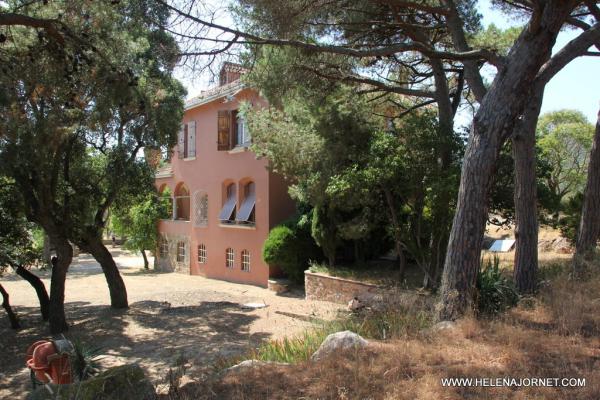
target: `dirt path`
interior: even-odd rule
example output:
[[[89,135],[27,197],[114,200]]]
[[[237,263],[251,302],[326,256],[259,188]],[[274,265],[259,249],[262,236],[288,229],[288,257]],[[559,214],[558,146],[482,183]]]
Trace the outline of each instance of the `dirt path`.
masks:
[[[113,253],[128,289],[130,309],[122,311],[110,309],[108,290],[100,266],[87,255],[80,255],[70,269],[66,285],[66,312],[71,327],[66,337],[101,346],[107,356],[102,362],[107,365],[138,361],[157,384],[164,380],[169,368],[182,359],[187,360],[191,369],[202,369],[218,358],[226,358],[246,351],[266,339],[298,334],[311,324],[302,320],[281,315],[278,311],[326,319],[334,316],[339,307],[335,304],[303,300],[303,292],[279,296],[268,290],[256,287],[172,273],[144,272],[142,259],[115,249]],[[29,388],[28,371],[24,367],[24,357],[27,346],[37,340],[49,337],[48,326],[40,321],[35,293],[28,283],[14,275],[6,275],[0,278],[11,297],[11,303],[21,318],[24,329],[17,332],[10,329],[4,315],[0,313],[0,398],[19,398]],[[267,308],[255,310],[243,309],[242,303],[267,303]],[[49,289],[49,272],[42,272],[41,276]]]

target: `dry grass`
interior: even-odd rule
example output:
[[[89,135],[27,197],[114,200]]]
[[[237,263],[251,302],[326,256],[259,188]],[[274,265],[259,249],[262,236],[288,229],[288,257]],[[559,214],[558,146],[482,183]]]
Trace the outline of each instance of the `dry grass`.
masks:
[[[210,378],[182,386],[176,399],[188,399],[420,399],[600,399],[600,278],[591,274],[584,281],[570,282],[566,274],[555,268],[551,279],[546,283],[537,297],[528,299],[506,314],[494,320],[477,320],[471,317],[459,321],[455,328],[437,332],[410,330],[391,341],[375,341],[365,350],[337,354],[319,363],[307,361],[287,366],[272,365]],[[542,377],[547,378],[585,378],[587,386],[574,388],[498,387],[462,388],[441,386],[441,379],[450,377],[512,378]]]

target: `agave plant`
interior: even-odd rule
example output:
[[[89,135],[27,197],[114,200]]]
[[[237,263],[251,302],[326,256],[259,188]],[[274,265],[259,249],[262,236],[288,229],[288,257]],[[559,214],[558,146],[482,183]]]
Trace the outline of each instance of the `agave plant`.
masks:
[[[79,340],[75,340],[73,343],[74,351],[71,360],[73,374],[81,381],[85,380],[96,375],[100,370],[100,360],[105,357],[102,354],[102,347],[98,346],[91,346],[86,344]]]
[[[518,303],[519,297],[515,287],[512,281],[503,275],[500,269],[500,260],[498,256],[494,256],[493,260],[488,259],[485,264],[479,272],[477,278],[477,304],[478,312],[482,315],[492,316],[500,313],[514,306]]]

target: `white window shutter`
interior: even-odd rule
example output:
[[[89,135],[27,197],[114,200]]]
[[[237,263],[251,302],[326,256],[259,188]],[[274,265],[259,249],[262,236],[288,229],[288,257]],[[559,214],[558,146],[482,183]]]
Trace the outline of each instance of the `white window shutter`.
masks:
[[[193,196],[194,218],[194,226],[206,226],[208,222],[208,197],[206,193],[202,191],[196,191]]]
[[[191,120],[188,124],[188,152],[187,157],[195,157],[196,155],[196,122]]]
[[[182,125],[179,132],[178,133],[178,157],[180,158],[184,158],[185,156],[185,125]]]

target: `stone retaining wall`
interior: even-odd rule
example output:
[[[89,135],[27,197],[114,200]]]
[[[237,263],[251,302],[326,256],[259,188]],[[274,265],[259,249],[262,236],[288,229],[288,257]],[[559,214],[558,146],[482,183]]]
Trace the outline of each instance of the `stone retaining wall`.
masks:
[[[319,273],[314,273],[307,270],[305,273],[305,296],[307,300],[316,300],[333,302],[342,304],[346,304],[355,297],[360,297],[369,294],[376,294],[381,292],[383,286],[336,277],[334,277]]]

